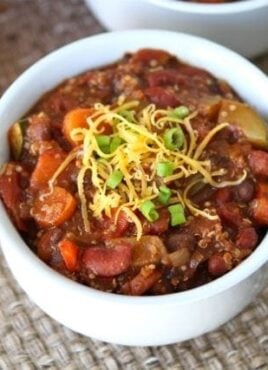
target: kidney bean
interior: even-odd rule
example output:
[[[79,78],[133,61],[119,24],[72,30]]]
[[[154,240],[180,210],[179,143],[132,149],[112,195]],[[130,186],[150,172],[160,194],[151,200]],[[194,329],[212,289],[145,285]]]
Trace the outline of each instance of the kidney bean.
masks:
[[[256,245],[258,241],[258,236],[256,230],[252,227],[249,227],[241,229],[237,235],[236,240],[236,245],[238,248],[245,249],[253,249]]]
[[[255,185],[252,179],[247,179],[242,182],[242,183],[235,187],[236,199],[237,197],[238,201],[247,202],[251,201],[253,199],[255,192]]]
[[[192,196],[192,201],[197,204],[201,204],[205,202],[210,200],[215,192],[215,188],[213,188],[209,185],[206,185],[203,187]]]
[[[118,244],[112,248],[98,247],[88,247],[83,253],[81,263],[87,269],[93,272],[96,276],[110,277],[118,275],[126,271],[130,265],[131,261],[132,251],[131,245],[125,244]]]
[[[54,254],[58,252],[56,247],[58,243],[61,239],[63,234],[62,230],[58,228],[53,228],[46,231],[44,232],[39,240],[38,239],[37,246],[37,253],[40,258],[45,262],[51,262],[52,259]]]
[[[217,211],[221,219],[229,225],[239,227],[243,220],[243,215],[242,215],[240,210],[235,203],[228,203],[226,204],[221,204],[217,209]]]
[[[263,176],[268,177],[268,153],[261,150],[253,150],[255,151],[251,151],[248,157],[249,165],[251,169],[255,175],[259,175]]]
[[[225,260],[223,255],[221,254],[216,254],[212,256],[211,256],[208,261],[208,270],[211,275],[216,276],[220,276],[227,272],[230,269]]]

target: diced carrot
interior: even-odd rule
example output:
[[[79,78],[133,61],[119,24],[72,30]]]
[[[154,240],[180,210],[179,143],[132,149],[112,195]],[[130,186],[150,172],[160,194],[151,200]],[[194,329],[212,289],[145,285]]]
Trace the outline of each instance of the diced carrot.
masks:
[[[77,142],[73,141],[71,137],[71,133],[73,129],[80,128],[87,128],[87,124],[86,119],[95,111],[91,108],[77,108],[67,113],[64,118],[63,127],[63,133],[65,137],[72,146],[76,146]]]
[[[73,214],[75,210],[76,206],[76,201],[72,194],[63,188],[59,187],[54,187],[51,193],[47,188],[45,192],[41,192],[38,199],[34,203],[32,211],[33,216],[37,223],[42,227],[46,227],[57,226],[63,223],[70,218]]]
[[[31,180],[30,181],[31,187],[36,188],[43,188],[41,187],[46,186],[50,178],[51,178],[65,158],[65,154],[62,150],[58,149],[49,149],[42,153],[39,157],[35,168],[31,176]]]
[[[77,267],[79,251],[79,247],[73,242],[69,240],[65,239],[59,242],[58,246],[63,259],[66,266],[69,271],[73,272],[75,271]]]

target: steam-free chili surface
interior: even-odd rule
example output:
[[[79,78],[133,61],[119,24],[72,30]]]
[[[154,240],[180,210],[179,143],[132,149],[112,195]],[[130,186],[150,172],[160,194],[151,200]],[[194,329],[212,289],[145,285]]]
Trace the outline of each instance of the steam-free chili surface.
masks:
[[[183,63],[165,51],[149,49],[126,55],[121,61],[104,68],[87,72],[66,81],[43,97],[22,120],[13,125],[9,133],[12,157],[0,175],[0,194],[13,221],[32,250],[52,268],[78,282],[101,290],[132,295],[155,295],[182,291],[208,282],[224,274],[235,267],[253,251],[261,240],[268,221],[268,175],[267,130],[262,118],[252,109],[243,103],[228,84],[214,77],[206,71]],[[160,142],[163,155],[176,157],[180,152],[189,154],[187,163],[182,161],[182,169],[172,168],[171,173],[167,161],[159,167],[159,163],[154,164],[157,172],[149,186],[160,195],[135,207],[135,199],[129,214],[126,208],[111,207],[110,218],[104,209],[97,218],[96,202],[103,187],[98,188],[94,185],[93,166],[85,171],[80,190],[78,180],[85,161],[86,137],[89,133],[87,118],[93,117],[89,124],[93,124],[104,113],[108,118],[115,106],[120,118],[102,121],[98,133],[92,140],[97,140],[101,153],[112,153],[111,138],[116,137],[114,150],[131,144],[119,137],[119,129],[123,124],[128,125],[122,135],[136,130],[129,124],[140,125],[146,114],[151,114],[151,131]],[[135,189],[130,191],[129,183],[122,172],[113,170],[105,182],[106,195],[117,191],[125,197],[139,186],[139,179],[130,178]],[[212,175],[215,186],[207,183],[199,170],[195,170],[196,164]],[[92,155],[98,166],[101,159],[108,167],[114,165],[95,151]],[[150,178],[148,163],[142,162],[143,178]],[[200,150],[200,145],[219,124],[220,128]],[[130,215],[134,214],[142,226],[142,235],[138,235],[137,223]],[[190,127],[195,145],[190,156]],[[167,181],[169,174],[183,174],[173,181]],[[197,181],[186,194],[185,190],[192,181]],[[159,126],[153,126],[153,110]],[[66,164],[57,176],[55,174],[65,160]],[[155,145],[153,141],[147,145],[149,151]],[[83,214],[82,197],[87,207]],[[135,101],[129,109],[124,104]],[[159,151],[156,151],[154,163],[158,160]],[[159,124],[162,117],[167,128]],[[114,154],[114,164],[119,155]],[[100,199],[99,207],[105,206]],[[172,144],[170,151],[166,148]]]

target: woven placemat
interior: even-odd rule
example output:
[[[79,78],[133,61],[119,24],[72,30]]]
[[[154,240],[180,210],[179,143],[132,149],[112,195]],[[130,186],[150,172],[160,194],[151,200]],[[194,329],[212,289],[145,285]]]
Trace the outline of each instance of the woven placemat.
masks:
[[[24,293],[14,280],[1,254],[0,255],[0,370],[20,369],[24,370],[41,369],[62,369],[66,370],[99,369],[145,369],[156,370],[160,369],[215,370],[235,369],[240,370],[252,369],[261,370],[268,369],[268,288],[265,289],[255,302],[236,318],[216,331],[196,339],[175,345],[145,348],[116,346],[93,340],[75,333],[59,324],[42,312]],[[4,2],[0,0],[0,93],[26,68],[49,51],[78,38],[103,31],[102,28],[88,11],[82,0],[10,0]],[[268,73],[268,55],[254,61]]]

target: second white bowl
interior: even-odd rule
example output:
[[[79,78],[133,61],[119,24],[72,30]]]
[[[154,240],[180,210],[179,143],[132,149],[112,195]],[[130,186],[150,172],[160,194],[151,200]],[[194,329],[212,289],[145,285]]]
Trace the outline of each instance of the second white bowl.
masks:
[[[137,28],[153,28],[171,30],[190,33],[207,38],[222,44],[237,51],[245,56],[250,57],[260,54],[268,50],[268,0],[242,0],[234,3],[218,4],[206,4],[190,3],[182,1],[168,0],[85,0],[102,23],[106,27],[110,30],[123,30]]]

